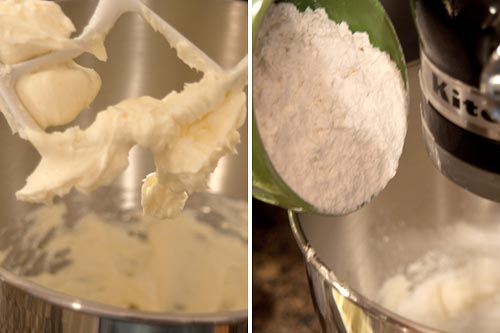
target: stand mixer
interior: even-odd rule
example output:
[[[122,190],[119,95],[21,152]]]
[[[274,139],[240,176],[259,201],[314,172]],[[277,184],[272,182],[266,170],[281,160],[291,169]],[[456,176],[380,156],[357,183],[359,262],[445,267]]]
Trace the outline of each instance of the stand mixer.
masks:
[[[407,137],[397,174],[385,190],[366,207],[345,217],[325,217],[304,213],[288,212],[293,233],[305,258],[309,283],[322,331],[326,333],[353,332],[435,333],[440,332],[498,332],[498,310],[490,301],[499,295],[496,279],[488,293],[480,294],[489,279],[496,275],[489,272],[481,276],[477,264],[486,252],[495,263],[486,267],[498,268],[498,232],[500,209],[500,142],[498,86],[500,82],[499,58],[500,32],[500,0],[412,0],[413,13],[420,39],[420,62],[409,62],[408,67],[410,102]],[[430,278],[449,273],[452,279],[441,283],[428,294],[414,293],[420,299],[408,306],[409,312],[401,311],[401,300],[407,300],[416,287],[427,284]],[[392,287],[388,295],[395,296],[391,305],[382,301],[381,290],[385,282],[394,277],[410,278],[398,281],[406,288]],[[436,254],[447,261],[429,260],[436,265],[430,268],[419,260]],[[469,282],[463,273],[466,263],[473,263]],[[432,308],[439,318],[433,321],[426,311]],[[465,234],[452,233],[466,225]],[[423,135],[427,152],[421,142]],[[438,304],[434,309],[429,303]],[[484,310],[479,305],[487,304]]]
[[[420,36],[421,62],[420,83],[423,95],[421,110],[423,126],[423,134],[430,157],[441,172],[457,184],[478,195],[496,201],[500,201],[500,98],[500,0],[470,0],[452,1],[412,0],[416,25]]]

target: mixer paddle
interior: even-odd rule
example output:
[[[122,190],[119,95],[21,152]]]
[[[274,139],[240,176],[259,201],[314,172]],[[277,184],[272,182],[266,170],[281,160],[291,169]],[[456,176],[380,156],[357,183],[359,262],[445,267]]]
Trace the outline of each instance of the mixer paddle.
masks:
[[[210,70],[221,72],[222,68],[201,50],[153,11],[139,0],[100,0],[88,24],[80,35],[72,40],[74,47],[52,52],[12,65],[0,64],[0,108],[6,118],[13,133],[18,132],[20,137],[28,140],[28,130],[40,134],[43,130],[24,106],[15,90],[18,79],[25,74],[53,65],[74,59],[85,52],[93,53],[100,60],[106,61],[105,49],[101,46],[105,37],[120,17],[127,12],[135,12],[141,15],[154,29],[162,34],[172,47],[177,48],[179,58],[191,67],[201,71]],[[184,52],[187,48],[191,52]]]

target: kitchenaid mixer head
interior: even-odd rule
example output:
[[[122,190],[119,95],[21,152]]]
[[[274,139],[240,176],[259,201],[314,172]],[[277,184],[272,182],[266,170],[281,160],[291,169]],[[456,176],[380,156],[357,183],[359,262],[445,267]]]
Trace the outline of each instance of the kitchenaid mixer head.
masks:
[[[423,134],[429,155],[440,171],[456,183],[472,192],[492,200],[500,202],[500,92],[500,54],[497,54],[500,43],[500,0],[435,1],[429,0],[415,0],[413,4],[415,19],[420,38],[421,48],[421,62],[420,83],[423,95],[422,109]]]

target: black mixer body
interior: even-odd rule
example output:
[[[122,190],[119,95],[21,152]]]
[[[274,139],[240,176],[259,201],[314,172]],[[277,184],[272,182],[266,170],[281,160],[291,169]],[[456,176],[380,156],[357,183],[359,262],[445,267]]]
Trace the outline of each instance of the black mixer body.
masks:
[[[500,0],[414,0],[412,3],[414,16],[420,40],[421,69],[420,80],[423,96],[421,111],[423,134],[429,155],[441,172],[456,183],[472,192],[492,200],[500,202]]]

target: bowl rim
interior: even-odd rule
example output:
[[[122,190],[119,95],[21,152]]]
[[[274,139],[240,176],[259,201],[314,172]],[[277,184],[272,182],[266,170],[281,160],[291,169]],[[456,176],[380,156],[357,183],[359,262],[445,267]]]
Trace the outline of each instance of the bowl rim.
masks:
[[[299,213],[288,210],[288,219],[294,237],[304,257],[307,267],[312,266],[315,270],[331,288],[335,289],[337,292],[357,306],[377,317],[382,317],[386,321],[402,327],[405,331],[409,329],[413,331],[407,333],[446,333],[411,320],[387,309],[368,298],[354,288],[350,287],[348,283],[340,280],[336,275],[333,269],[323,262],[310,243],[302,228]]]

